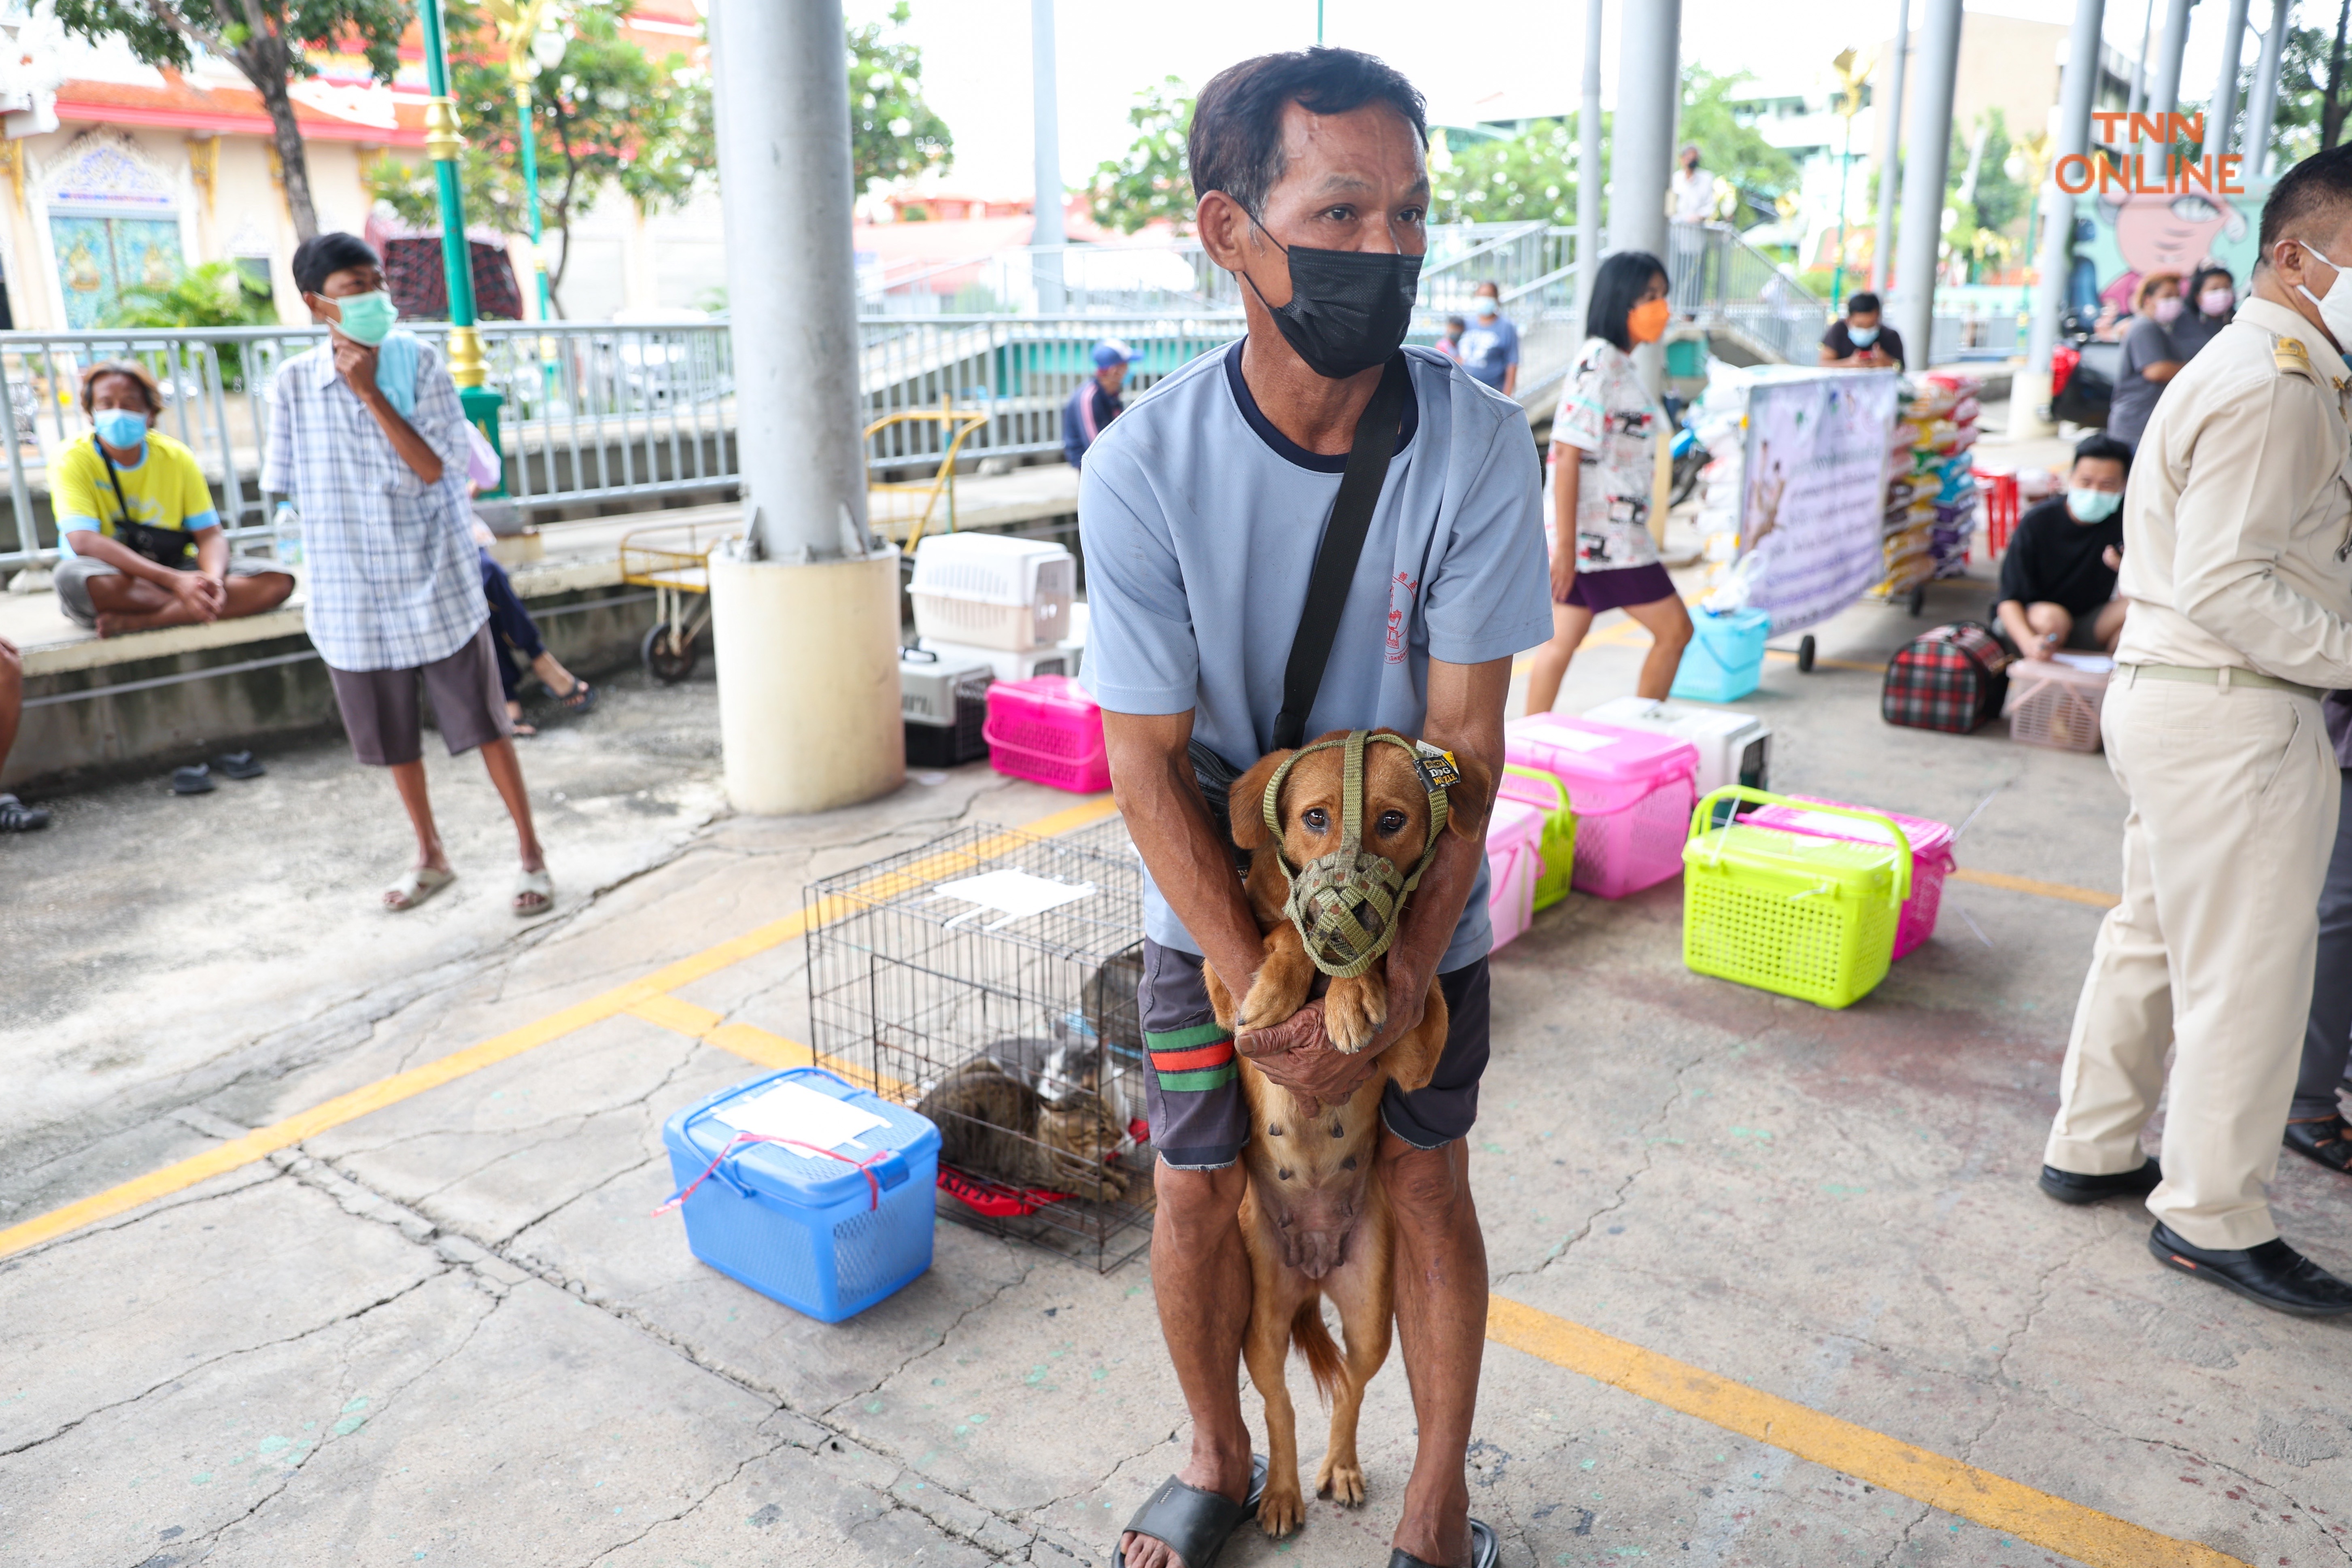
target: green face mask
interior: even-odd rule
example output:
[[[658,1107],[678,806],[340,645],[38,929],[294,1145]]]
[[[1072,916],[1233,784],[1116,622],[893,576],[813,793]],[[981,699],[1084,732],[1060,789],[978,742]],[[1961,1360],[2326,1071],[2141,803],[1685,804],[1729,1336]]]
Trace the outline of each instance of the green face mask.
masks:
[[[1400,736],[1359,730],[1339,740],[1324,740],[1298,750],[1275,771],[1263,797],[1263,816],[1289,890],[1283,911],[1299,931],[1307,954],[1322,973],[1343,980],[1360,976],[1387,951],[1395,937],[1397,910],[1433,861],[1450,812],[1446,786],[1460,780],[1448,753],[1425,751]],[[1388,858],[1363,851],[1361,845],[1365,758],[1367,743],[1389,743],[1405,750],[1413,761],[1429,797],[1430,822],[1424,852],[1409,875],[1401,874]],[[1281,852],[1280,793],[1291,769],[1304,756],[1328,749],[1344,749],[1342,836],[1338,848],[1295,870]]]
[[[335,301],[340,316],[339,327],[343,335],[359,343],[371,347],[380,345],[399,318],[398,310],[387,291],[379,291],[341,298]]]

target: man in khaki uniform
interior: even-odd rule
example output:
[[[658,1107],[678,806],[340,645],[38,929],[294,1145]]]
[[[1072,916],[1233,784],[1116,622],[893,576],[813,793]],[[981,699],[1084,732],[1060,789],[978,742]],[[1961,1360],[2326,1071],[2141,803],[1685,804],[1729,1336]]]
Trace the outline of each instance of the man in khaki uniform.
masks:
[[[2048,1194],[2074,1204],[2142,1193],[2157,1220],[2149,1247],[2161,1261],[2283,1310],[2315,1316],[2352,1312],[2352,1289],[2281,1240],[2265,1201],[2294,1089],[2315,959],[2317,902],[2336,826],[2340,777],[2320,710],[2323,692],[2352,685],[2352,145],[2306,159],[2278,183],[2265,205],[2252,300],[2168,387],[2142,438],[2126,500],[2120,593],[2130,601],[2102,723],[2110,765],[2128,795],[2121,901],[2103,921],[2074,1025],[2040,1184]],[[2138,1135],[2166,1088],[2166,1048],[2174,1050],[2160,1164],[2144,1156]]]

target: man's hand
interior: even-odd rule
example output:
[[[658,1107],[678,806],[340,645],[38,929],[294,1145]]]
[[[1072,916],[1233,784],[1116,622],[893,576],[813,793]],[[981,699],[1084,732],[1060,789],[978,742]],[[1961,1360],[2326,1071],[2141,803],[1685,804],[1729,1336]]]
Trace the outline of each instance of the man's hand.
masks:
[[[1331,1046],[1323,1027],[1323,1002],[1318,998],[1280,1024],[1236,1036],[1235,1047],[1274,1083],[1303,1101],[1306,1114],[1317,1117],[1324,1106],[1344,1102],[1359,1089],[1376,1069],[1379,1055],[1394,1036],[1385,1028],[1370,1047],[1350,1056]],[[1417,1004],[1412,1010],[1417,1022],[1420,1009]]]
[[[2051,635],[2045,634],[2025,641],[2021,650],[2027,660],[2046,661],[2052,660],[2054,644]]]
[[[334,340],[334,359],[337,371],[364,403],[379,395],[375,376],[378,356],[378,349],[360,344],[338,334]]]
[[[222,587],[210,578],[198,572],[173,572],[169,587],[175,599],[200,623],[208,623],[218,619],[225,597]]]
[[[2103,563],[2110,570],[2119,570],[2122,563],[2122,552],[2119,546],[2111,545],[2105,548],[2102,556]]]

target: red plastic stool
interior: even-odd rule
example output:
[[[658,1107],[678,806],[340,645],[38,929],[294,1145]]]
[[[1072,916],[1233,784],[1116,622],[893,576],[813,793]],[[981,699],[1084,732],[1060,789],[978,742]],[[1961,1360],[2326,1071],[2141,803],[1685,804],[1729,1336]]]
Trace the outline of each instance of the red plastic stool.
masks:
[[[2020,493],[2018,477],[2013,470],[1972,468],[1984,501],[1989,555],[1996,558],[2003,552],[2017,523],[2020,512]]]

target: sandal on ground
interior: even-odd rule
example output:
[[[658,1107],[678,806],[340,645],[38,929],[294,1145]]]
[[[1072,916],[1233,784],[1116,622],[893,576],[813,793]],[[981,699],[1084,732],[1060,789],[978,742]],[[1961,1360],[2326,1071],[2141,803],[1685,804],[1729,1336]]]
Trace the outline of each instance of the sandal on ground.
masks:
[[[510,907],[518,918],[535,918],[552,910],[552,880],[545,869],[519,871]]]
[[[175,795],[192,795],[213,792],[215,787],[206,764],[198,763],[174,768],[172,776],[172,786]]]
[[[1471,1518],[1468,1521],[1471,1542],[1472,1568],[1496,1568],[1499,1558],[1499,1542],[1493,1530],[1482,1521]],[[1389,1568],[1437,1568],[1400,1548],[1392,1549]]]
[[[13,794],[0,794],[0,833],[25,832],[45,827],[51,819],[47,808],[27,807]]]
[[[596,689],[585,680],[575,678],[573,687],[569,693],[557,700],[565,711],[575,717],[584,716],[594,710],[599,700],[599,694]]]
[[[512,737],[516,739],[523,739],[535,738],[540,732],[537,727],[520,718],[511,718],[510,722]]]
[[[2289,1121],[2284,1130],[2284,1143],[2317,1163],[2340,1173],[2352,1174],[2352,1127],[2340,1113],[2335,1117]]]
[[[212,767],[234,780],[244,781],[262,776],[267,771],[248,749],[216,756],[212,762]]]
[[[1197,1489],[1170,1476],[1139,1510],[1121,1532],[1147,1536],[1165,1543],[1186,1568],[1209,1568],[1219,1551],[1240,1524],[1255,1515],[1265,1484],[1269,1464],[1264,1457],[1252,1455],[1252,1483],[1246,1500],[1237,1503],[1215,1492]],[[1113,1568],[1127,1568],[1123,1550],[1114,1549]]]
[[[456,879],[456,872],[420,866],[411,867],[398,880],[383,889],[383,905],[390,912],[404,912],[425,901]]]

